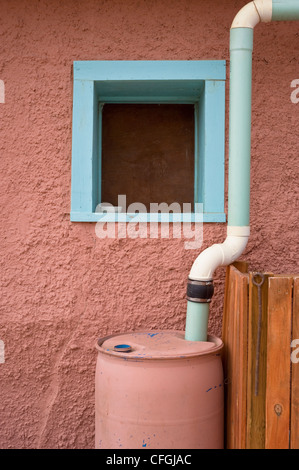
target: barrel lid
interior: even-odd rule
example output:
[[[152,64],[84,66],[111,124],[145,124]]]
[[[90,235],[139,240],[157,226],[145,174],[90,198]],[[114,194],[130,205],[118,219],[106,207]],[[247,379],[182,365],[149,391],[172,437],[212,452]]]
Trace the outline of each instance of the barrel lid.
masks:
[[[210,354],[214,354],[219,353],[223,346],[222,340],[214,336],[210,335],[207,341],[187,341],[184,337],[186,332],[175,330],[154,330],[150,331],[134,332],[114,335],[105,337],[99,339],[96,346],[99,351],[103,353],[128,359],[140,360],[149,359],[170,359],[185,358]]]

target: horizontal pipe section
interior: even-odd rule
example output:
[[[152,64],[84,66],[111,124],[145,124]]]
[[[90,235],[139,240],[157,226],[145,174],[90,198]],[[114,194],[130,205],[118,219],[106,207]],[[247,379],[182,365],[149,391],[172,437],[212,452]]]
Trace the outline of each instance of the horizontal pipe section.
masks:
[[[282,21],[295,20],[299,20],[299,1],[297,0],[273,0],[272,7],[272,21]]]

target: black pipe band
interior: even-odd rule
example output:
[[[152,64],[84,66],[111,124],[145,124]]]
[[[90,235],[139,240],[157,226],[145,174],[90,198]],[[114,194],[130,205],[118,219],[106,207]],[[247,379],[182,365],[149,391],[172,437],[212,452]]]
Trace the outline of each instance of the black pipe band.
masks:
[[[210,302],[213,295],[214,291],[213,281],[198,281],[190,279],[188,279],[187,288],[187,297],[188,301],[205,303]]]

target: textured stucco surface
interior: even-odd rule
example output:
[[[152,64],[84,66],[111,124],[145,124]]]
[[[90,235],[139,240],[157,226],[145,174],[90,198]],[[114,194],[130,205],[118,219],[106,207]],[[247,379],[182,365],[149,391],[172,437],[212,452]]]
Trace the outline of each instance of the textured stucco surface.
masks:
[[[234,15],[247,2],[236,0],[156,0],[131,0],[41,1],[0,0],[0,79],[5,81],[5,104],[0,104],[1,296],[0,339],[5,342],[6,363],[0,365],[1,400],[0,405],[0,448],[92,448],[94,444],[94,378],[96,358],[94,343],[99,336],[128,330],[160,328],[184,329],[186,277],[198,251],[184,250],[184,240],[100,240],[95,235],[95,224],[69,222],[71,162],[72,60],[161,60],[226,59],[229,67],[229,28]],[[298,272],[298,198],[299,154],[297,122],[299,107],[290,101],[291,81],[299,77],[299,23],[274,23],[256,27],[254,43],[253,75],[251,235],[247,249],[242,258],[249,261],[252,270],[271,270],[275,272]],[[218,268],[215,280],[216,293],[211,305],[210,332],[220,336],[225,269]],[[226,224],[205,224],[203,248],[225,239]]]

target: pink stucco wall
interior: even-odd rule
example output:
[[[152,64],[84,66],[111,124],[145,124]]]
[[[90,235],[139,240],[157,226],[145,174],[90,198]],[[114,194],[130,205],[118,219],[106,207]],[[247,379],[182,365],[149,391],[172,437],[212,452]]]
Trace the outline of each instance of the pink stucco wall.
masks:
[[[69,219],[71,168],[72,64],[73,60],[225,59],[229,62],[229,30],[233,15],[247,2],[242,0],[131,0],[41,1],[0,0],[0,79],[5,82],[5,104],[0,104],[1,298],[0,338],[5,344],[6,363],[0,365],[1,398],[0,403],[0,448],[92,448],[94,429],[94,378],[96,355],[94,344],[97,337],[122,331],[158,328],[184,329],[186,277],[197,252],[184,250],[184,240],[100,240],[95,235],[95,224],[71,223]],[[297,121],[299,106],[290,101],[291,81],[299,77],[299,25],[294,23],[259,25],[255,31],[253,68],[252,207],[251,213],[252,233],[244,258],[250,261],[252,270],[272,270],[276,272],[298,272],[298,200],[299,153]],[[225,269],[218,268],[215,281],[216,292],[211,307],[210,332],[220,336]],[[204,246],[225,240],[226,224],[206,224],[204,228]]]

